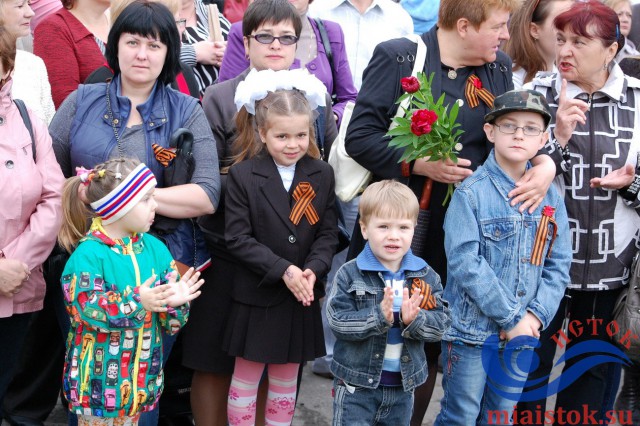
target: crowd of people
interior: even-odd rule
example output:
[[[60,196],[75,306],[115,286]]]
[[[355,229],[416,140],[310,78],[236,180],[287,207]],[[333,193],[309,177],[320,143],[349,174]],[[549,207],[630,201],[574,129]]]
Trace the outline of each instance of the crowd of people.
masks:
[[[444,395],[435,425],[563,424],[562,413],[576,413],[574,424],[640,424],[640,365],[594,356],[583,343],[621,353],[612,343],[613,310],[634,274],[632,264],[640,246],[640,142],[633,133],[640,128],[640,55],[635,46],[632,5],[629,0],[399,0],[227,0],[211,5],[199,0],[0,0],[0,218],[0,360],[0,417],[13,426],[41,426],[61,398],[71,425],[159,425],[162,390],[172,378],[166,363],[173,358],[190,377],[189,421],[199,425],[288,425],[293,420],[305,362],[319,375],[333,379],[333,425],[421,425],[431,400],[441,364]],[[454,159],[421,157],[409,162],[392,144],[394,123],[408,122],[416,144],[445,118],[423,110],[403,117],[399,99],[426,99],[413,68],[425,48],[423,72],[433,94],[453,112],[459,130]],[[349,156],[372,174],[362,195],[347,201],[335,197],[336,175],[327,160],[341,125],[346,129],[344,145]],[[560,377],[549,384],[558,345],[568,353]],[[568,332],[567,324],[581,324],[591,332]],[[546,411],[547,398],[556,394],[555,407]],[[414,128],[425,112],[431,122]],[[349,231],[349,245],[339,234]]]

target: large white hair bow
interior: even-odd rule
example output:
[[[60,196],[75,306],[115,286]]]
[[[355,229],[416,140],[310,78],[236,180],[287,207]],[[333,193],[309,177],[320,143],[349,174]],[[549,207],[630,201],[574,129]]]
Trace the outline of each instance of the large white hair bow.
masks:
[[[308,73],[306,69],[285,70],[279,71],[267,70],[259,71],[252,69],[247,76],[244,81],[240,82],[236,90],[234,101],[238,111],[244,106],[249,113],[255,115],[255,102],[265,98],[269,92],[274,92],[278,90],[290,90],[294,88],[303,92],[310,105],[311,109],[314,110],[319,106],[325,106],[327,90],[323,83],[316,77]]]

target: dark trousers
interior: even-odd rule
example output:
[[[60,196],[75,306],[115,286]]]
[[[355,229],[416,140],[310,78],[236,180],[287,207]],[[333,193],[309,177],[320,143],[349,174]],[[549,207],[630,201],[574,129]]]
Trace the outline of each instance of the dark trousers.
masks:
[[[0,345],[0,404],[4,400],[5,394],[8,386],[15,373],[25,338],[27,334],[28,327],[32,314],[28,313],[25,314],[18,314],[5,318],[0,318],[0,335],[3,341]]]
[[[622,289],[603,291],[576,291],[568,290],[560,305],[556,314],[549,326],[540,336],[541,347],[536,349],[540,362],[538,368],[528,376],[529,381],[549,376],[552,370],[554,356],[558,343],[551,337],[556,336],[561,344],[567,349],[587,340],[599,340],[611,342],[605,327],[612,319],[612,312],[616,301]],[[621,365],[613,363],[603,363],[586,370],[578,378],[557,394],[555,413],[561,408],[565,412],[575,410],[583,414],[585,404],[588,410],[598,410],[594,417],[598,421],[607,419],[603,413],[612,409],[620,378]],[[570,340],[568,344],[563,337],[558,337],[558,332],[562,327],[566,315],[569,321],[580,321],[582,334],[577,336],[569,330],[564,331]],[[518,413],[545,411],[546,399],[518,403]],[[563,373],[582,360],[594,355],[592,352],[569,359],[565,362]],[[595,318],[603,321],[595,329],[590,321]],[[565,384],[560,378],[560,389]],[[548,381],[543,381],[540,385],[546,385]],[[574,331],[578,330],[574,323]]]

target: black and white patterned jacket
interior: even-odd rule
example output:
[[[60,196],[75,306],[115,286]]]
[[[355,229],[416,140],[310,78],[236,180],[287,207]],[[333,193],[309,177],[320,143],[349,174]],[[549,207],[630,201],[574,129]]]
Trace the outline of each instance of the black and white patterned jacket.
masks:
[[[558,167],[558,175],[555,182],[564,196],[571,230],[573,257],[570,274],[571,278],[570,288],[588,291],[609,290],[620,288],[628,283],[631,261],[639,246],[640,220],[640,200],[627,201],[616,191],[590,187],[590,180],[595,177],[601,177],[628,164],[636,166],[636,173],[640,174],[640,80],[625,75],[617,64],[610,65],[610,75],[604,86],[590,96],[577,86],[569,82],[567,86],[567,97],[581,99],[590,104],[585,125],[578,124],[568,144],[568,151],[562,152],[553,135],[561,81],[561,77],[556,73],[535,78],[530,84],[534,89],[544,94],[552,110],[551,135],[547,148]]]

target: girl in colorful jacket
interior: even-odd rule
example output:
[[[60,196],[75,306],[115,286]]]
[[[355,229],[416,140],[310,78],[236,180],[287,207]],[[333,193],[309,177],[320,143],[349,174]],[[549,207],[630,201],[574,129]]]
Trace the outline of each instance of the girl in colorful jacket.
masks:
[[[98,165],[92,170],[79,169],[79,175],[67,181],[63,194],[64,223],[59,235],[59,242],[70,252],[78,244],[65,267],[62,277],[62,285],[72,326],[68,335],[64,372],[64,389],[71,411],[78,414],[79,425],[105,424],[136,425],[140,413],[155,408],[163,387],[161,326],[174,335],[186,323],[190,302],[200,295],[199,288],[203,282],[192,268],[180,279],[169,251],[158,239],[146,233],[153,222],[157,205],[154,196],[156,180],[150,169],[132,159],[114,159]],[[90,228],[86,230],[88,217],[93,217]]]

